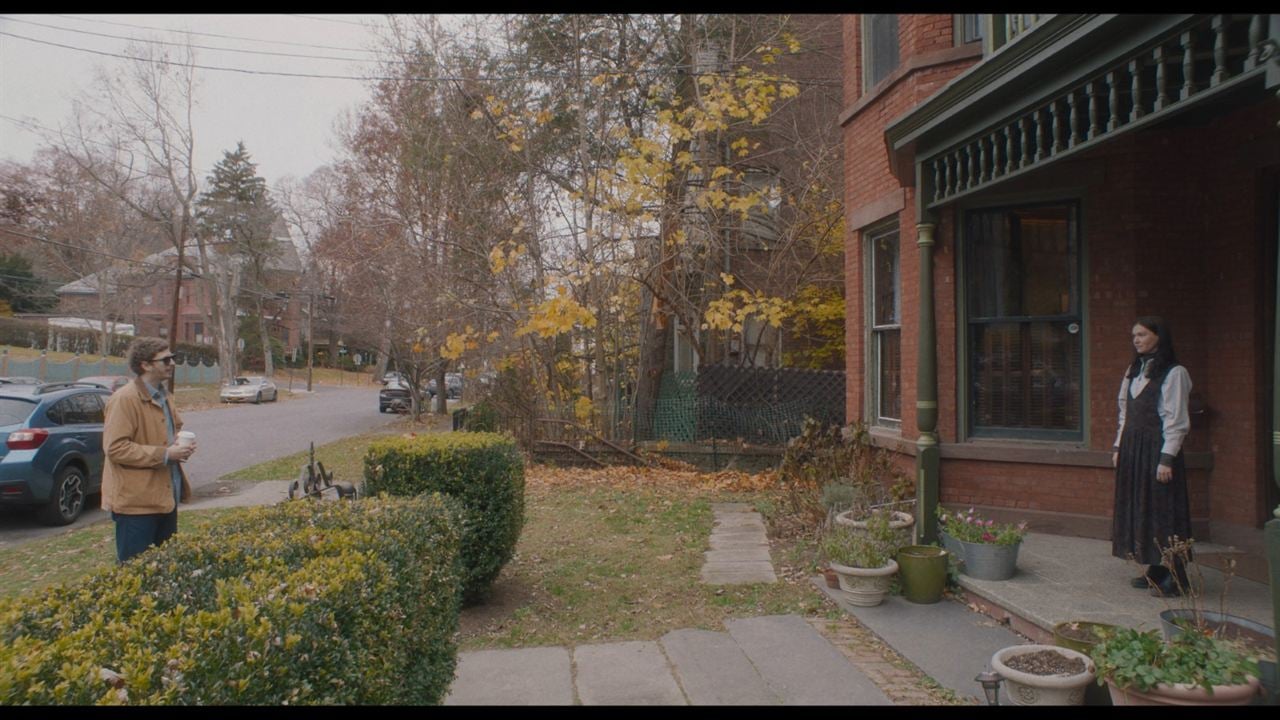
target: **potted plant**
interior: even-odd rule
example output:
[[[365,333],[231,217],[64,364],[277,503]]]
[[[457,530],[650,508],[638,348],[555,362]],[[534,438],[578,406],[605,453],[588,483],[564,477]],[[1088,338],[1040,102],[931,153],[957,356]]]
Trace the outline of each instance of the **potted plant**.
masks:
[[[899,566],[892,557],[894,550],[894,536],[887,512],[876,512],[869,519],[867,532],[859,533],[840,525],[833,525],[824,533],[821,548],[838,578],[840,589],[844,591],[852,604],[865,607],[879,605],[888,593]]]
[[[1055,645],[1077,651],[1089,655],[1095,645],[1120,628],[1116,625],[1089,621],[1078,620],[1058,623],[1051,627]],[[1085,687],[1084,704],[1090,706],[1111,706],[1110,696],[1106,688],[1095,683]]]
[[[1111,624],[1087,621],[1066,621],[1054,625],[1052,629],[1055,645],[1088,654],[1096,644],[1121,627]]]
[[[1114,705],[1246,705],[1259,693],[1258,663],[1233,642],[1196,633],[1184,633],[1165,643],[1156,632],[1121,628],[1093,647],[1091,656],[1096,665],[1099,683],[1106,682]]]
[[[1027,530],[1027,523],[1001,524],[989,519],[982,519],[972,507],[962,513],[945,511],[938,506],[939,532],[944,546],[958,557],[961,572],[973,578],[987,580],[1007,580],[1015,574],[1018,551]]]
[[[1243,646],[1249,652],[1257,655],[1260,682],[1269,700],[1276,695],[1275,633],[1273,629],[1257,622],[1225,612],[1227,591],[1234,576],[1235,560],[1229,559],[1224,570],[1224,580],[1217,611],[1206,609],[1204,599],[1204,580],[1199,563],[1192,562],[1192,551],[1194,540],[1175,537],[1161,551],[1162,562],[1167,568],[1179,564],[1186,568],[1186,578],[1171,575],[1184,607],[1168,607],[1160,613],[1161,627],[1165,640],[1171,640],[1185,632],[1190,632],[1217,637]]]
[[[908,601],[919,604],[931,604],[941,600],[947,579],[949,553],[945,549],[931,545],[911,545],[899,549],[896,556],[900,572],[903,597]]]
[[[1083,705],[1086,687],[1095,679],[1095,664],[1086,654],[1067,648],[1045,645],[1031,644],[1006,647],[996,652],[991,659],[991,667],[1004,681],[1008,698],[1013,705]]]

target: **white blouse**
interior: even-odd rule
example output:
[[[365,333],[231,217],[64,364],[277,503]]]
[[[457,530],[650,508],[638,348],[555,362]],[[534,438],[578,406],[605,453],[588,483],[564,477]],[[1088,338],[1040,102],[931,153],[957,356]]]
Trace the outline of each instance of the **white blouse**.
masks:
[[[1175,365],[1166,375],[1161,388],[1161,401],[1157,411],[1162,421],[1164,442],[1161,453],[1161,464],[1170,465],[1178,453],[1190,427],[1188,407],[1192,383],[1187,371],[1182,365]],[[1118,450],[1126,419],[1127,398],[1131,395],[1136,398],[1149,383],[1144,367],[1134,379],[1125,377],[1122,381],[1118,398],[1119,414],[1118,427],[1114,448]]]

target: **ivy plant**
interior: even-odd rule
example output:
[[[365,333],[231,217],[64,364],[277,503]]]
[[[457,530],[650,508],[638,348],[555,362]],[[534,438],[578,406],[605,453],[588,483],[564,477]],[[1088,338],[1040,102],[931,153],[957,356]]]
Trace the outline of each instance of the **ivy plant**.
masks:
[[[1247,682],[1247,678],[1259,676],[1258,662],[1235,644],[1217,637],[1193,632],[1185,632],[1168,642],[1163,641],[1157,632],[1123,628],[1093,647],[1091,656],[1096,664],[1099,685],[1108,680],[1119,687],[1145,692],[1159,684],[1183,684],[1199,686],[1211,693],[1214,685],[1235,685]]]

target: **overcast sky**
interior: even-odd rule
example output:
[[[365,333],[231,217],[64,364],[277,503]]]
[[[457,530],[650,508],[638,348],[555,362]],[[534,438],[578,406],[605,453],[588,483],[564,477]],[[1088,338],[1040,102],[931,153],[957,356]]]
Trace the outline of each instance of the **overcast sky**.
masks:
[[[368,98],[368,82],[259,74],[269,72],[311,75],[366,76],[379,74],[370,49],[376,36],[372,27],[386,25],[382,15],[290,14],[46,15],[0,13],[0,159],[27,162],[41,142],[40,134],[19,126],[14,120],[55,129],[70,118],[72,97],[91,86],[96,65],[124,64],[130,61],[84,51],[124,55],[129,39],[183,40],[183,36],[165,30],[193,32],[192,43],[222,50],[196,48],[196,64],[255,71],[259,75],[210,69],[198,69],[197,107],[194,117],[197,171],[202,180],[224,152],[243,139],[259,172],[272,185],[286,174],[301,178],[335,157],[334,120]],[[297,57],[261,53],[281,53],[314,57]]]

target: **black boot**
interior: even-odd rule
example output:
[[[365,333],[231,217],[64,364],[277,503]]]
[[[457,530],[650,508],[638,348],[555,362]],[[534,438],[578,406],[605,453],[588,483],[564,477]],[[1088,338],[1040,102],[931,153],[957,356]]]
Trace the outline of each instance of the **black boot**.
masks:
[[[1150,567],[1141,575],[1131,579],[1130,582],[1131,587],[1138,589],[1147,589],[1152,586],[1151,573],[1151,569]]]
[[[1152,566],[1149,573],[1154,581],[1154,586],[1149,593],[1154,597],[1178,597],[1182,595],[1187,581],[1185,570],[1179,563],[1176,567],[1176,574],[1163,566]],[[1158,567],[1160,572],[1155,572]]]

